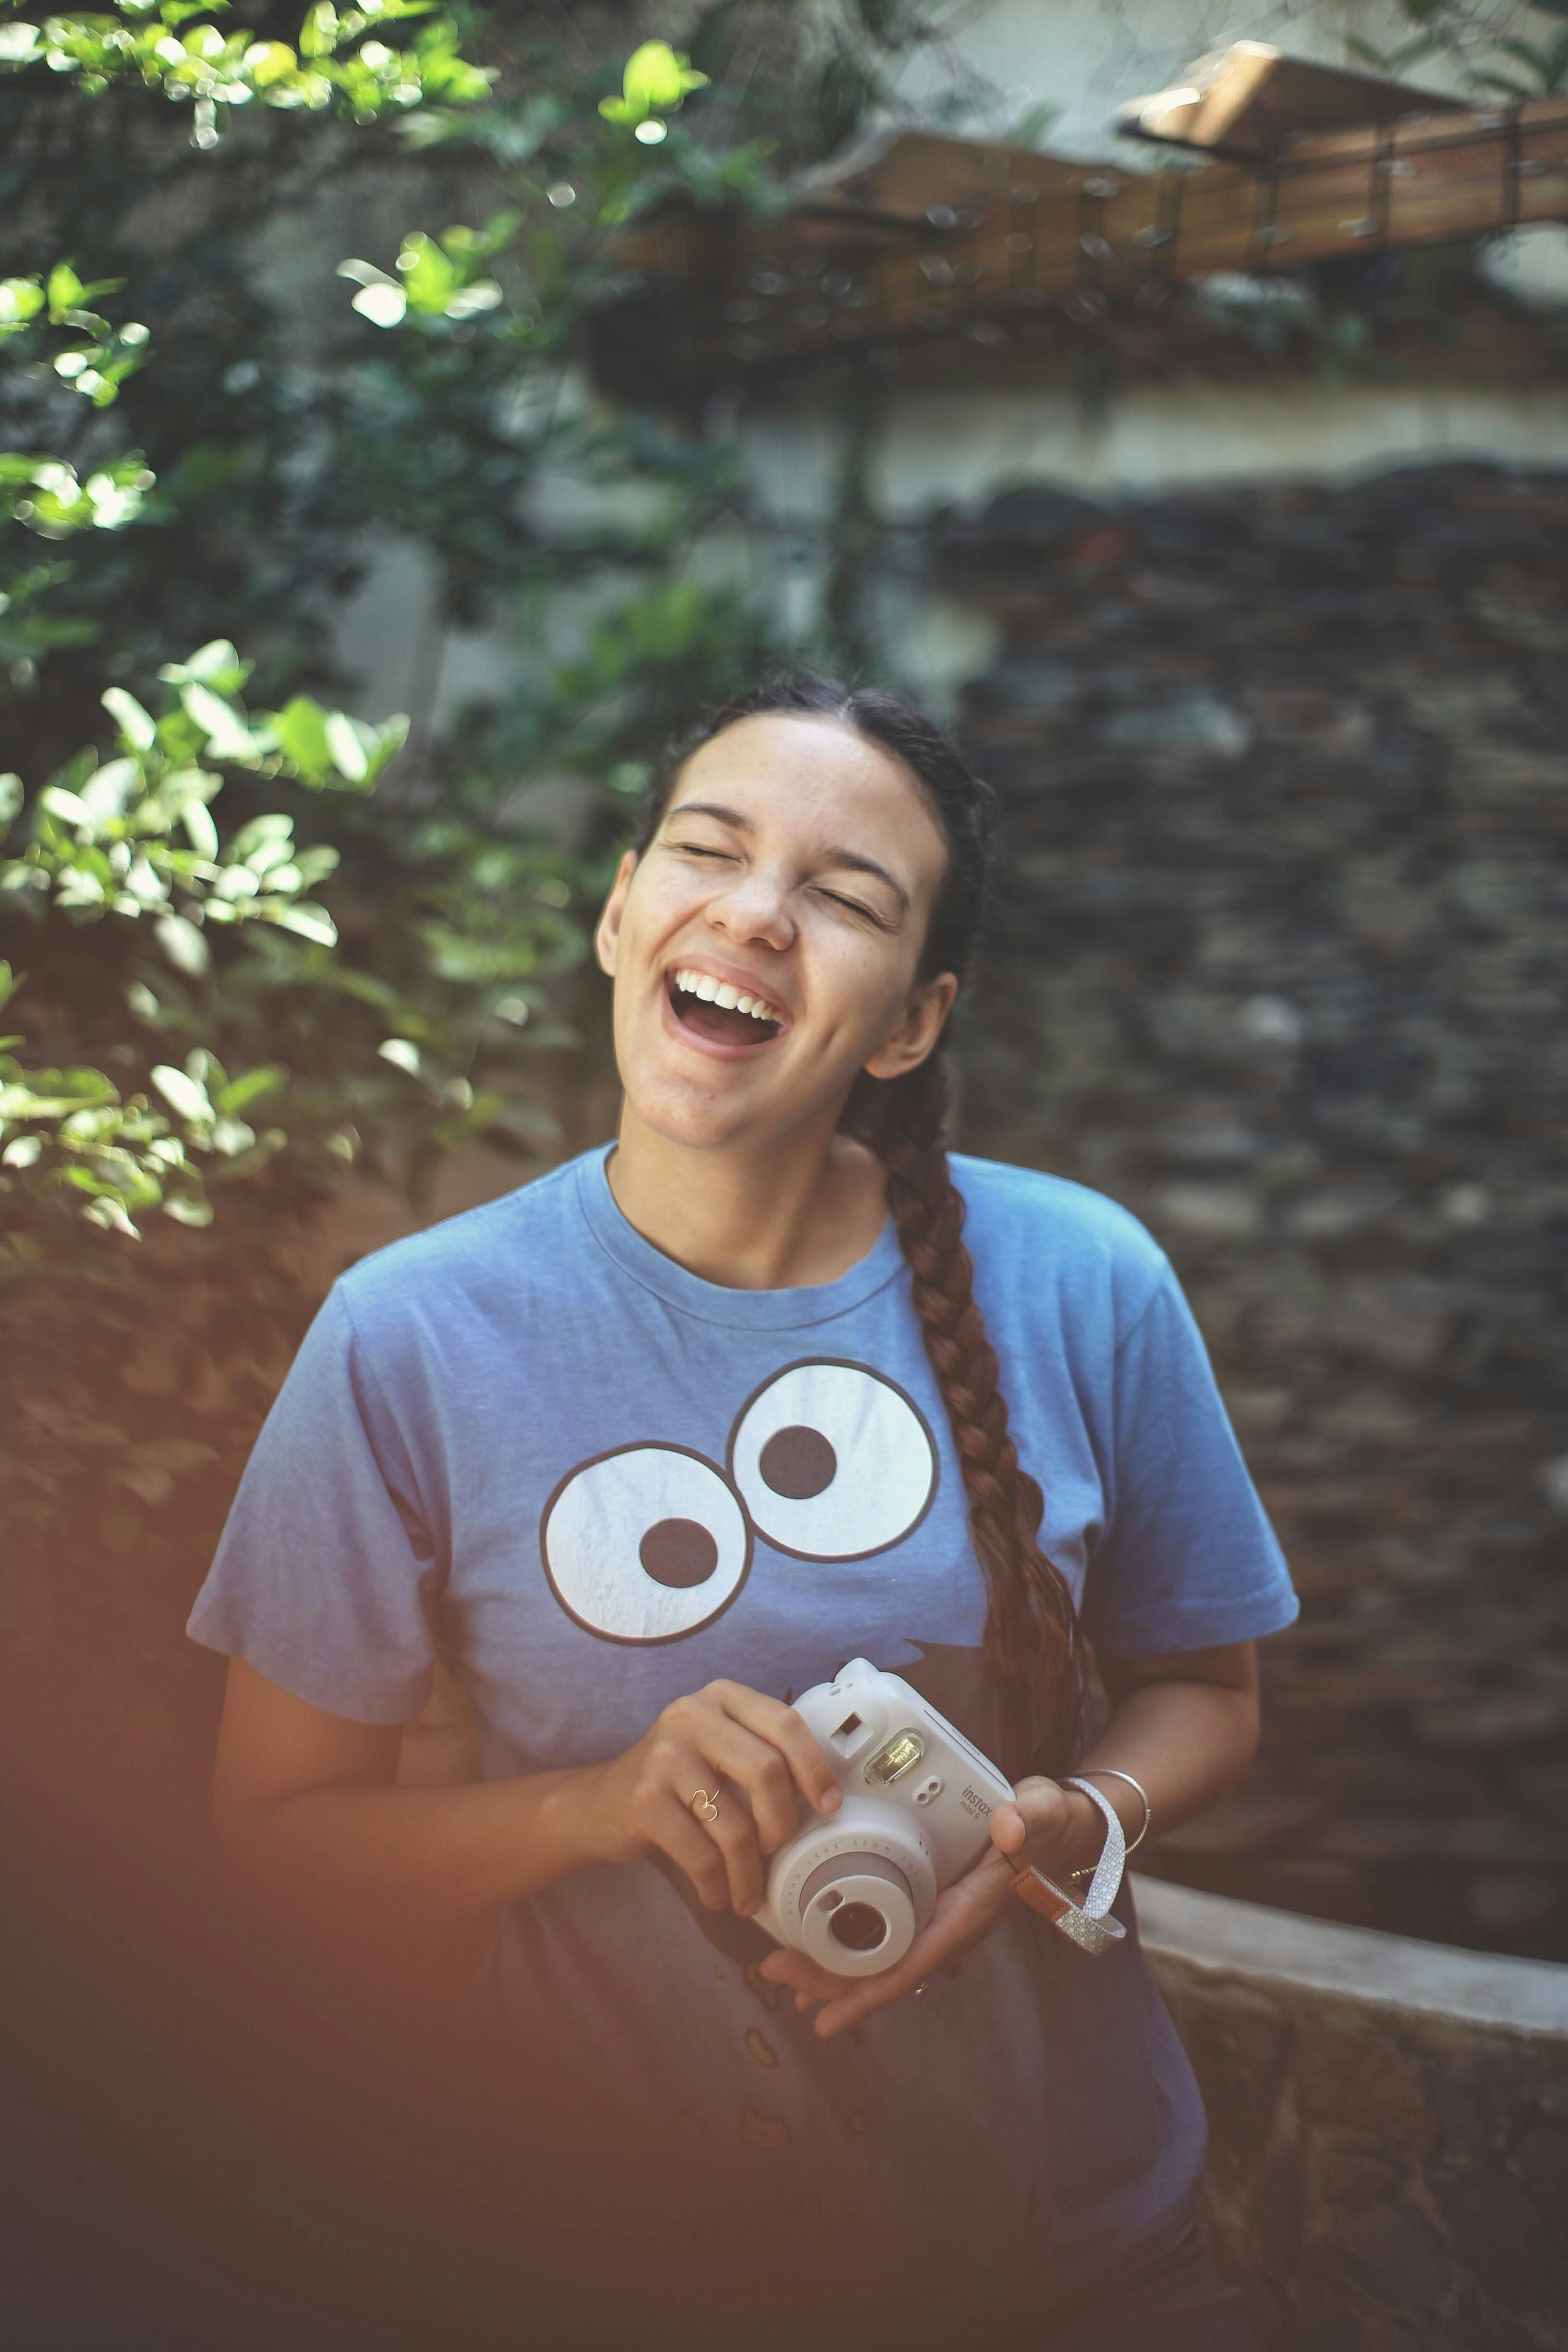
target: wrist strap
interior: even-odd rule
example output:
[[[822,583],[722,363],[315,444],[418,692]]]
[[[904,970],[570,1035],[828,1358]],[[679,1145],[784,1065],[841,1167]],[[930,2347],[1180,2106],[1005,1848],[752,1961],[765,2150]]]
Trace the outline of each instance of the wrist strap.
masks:
[[[1106,1837],[1100,1856],[1081,1905],[1068,1892],[1032,1865],[1017,1865],[1005,1856],[1015,1872],[1014,1891],[1026,1903],[1082,1948],[1097,1956],[1113,1948],[1126,1934],[1121,1923],[1110,1915],[1110,1906],[1121,1885],[1125,1857],[1125,1839],[1121,1822],[1107,1798],[1089,1782],[1073,1776],[1060,1785],[1079,1789],[1089,1797],[1106,1819]]]

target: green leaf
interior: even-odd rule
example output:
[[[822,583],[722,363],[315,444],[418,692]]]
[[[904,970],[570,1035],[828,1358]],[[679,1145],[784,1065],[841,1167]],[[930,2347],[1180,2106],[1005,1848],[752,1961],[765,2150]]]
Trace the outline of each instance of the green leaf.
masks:
[[[204,1087],[185,1072],[167,1064],[153,1066],[151,1075],[153,1082],[179,1118],[190,1124],[206,1126],[211,1124],[214,1111]]]
[[[292,819],[287,814],[274,812],[262,814],[248,821],[235,835],[229,846],[228,856],[237,862],[248,864],[253,856],[267,843],[289,840],[292,833]]]
[[[458,272],[453,263],[433,240],[421,233],[405,237],[396,263],[409,306],[425,315],[443,315],[458,284]]]
[[[155,723],[146,710],[130,693],[120,688],[110,688],[100,697],[102,705],[117,721],[121,735],[137,751],[151,751],[156,740]]]
[[[199,856],[208,860],[216,860],[218,855],[219,842],[216,827],[209,810],[202,800],[193,797],[184,803],[180,810],[180,818],[192,846]]]
[[[354,723],[346,714],[340,711],[327,715],[323,727],[324,740],[333,763],[340,772],[354,784],[363,782],[368,776],[370,747],[363,741]]]
[[[388,281],[364,286],[352,299],[350,307],[379,328],[389,329],[401,325],[408,309],[408,297],[403,289]]]
[[[302,57],[314,58],[331,55],[341,38],[340,24],[335,7],[321,0],[321,5],[313,5],[306,16],[300,37],[300,52]]]
[[[327,711],[309,696],[300,695],[293,697],[277,717],[279,749],[306,782],[317,782],[328,772],[333,763],[326,732]]]
[[[244,761],[253,756],[256,748],[241,717],[222,698],[201,683],[192,682],[181,687],[180,698],[184,709],[206,738],[208,750],[214,758]]]
[[[83,788],[79,798],[96,826],[122,816],[132,795],[140,791],[144,780],[141,762],[132,757],[122,757],[101,765]]]
[[[286,1066],[277,1064],[259,1066],[245,1073],[221,1090],[216,1097],[216,1108],[222,1116],[236,1117],[258,1098],[277,1091],[286,1083],[289,1075]]]
[[[236,691],[243,684],[248,666],[242,662],[231,642],[220,639],[208,642],[188,656],[184,664],[164,664],[157,673],[162,681],[180,686],[194,682],[215,688],[218,692]]]
[[[643,43],[628,58],[624,71],[622,98],[601,100],[599,112],[607,119],[634,125],[658,112],[678,109],[690,91],[707,85],[709,77],[689,68],[689,58],[658,39]]]
[[[44,309],[47,298],[38,280],[23,278],[0,278],[0,333],[15,332],[24,327]]]
[[[211,1203],[204,1199],[186,1194],[174,1193],[165,1197],[161,1203],[163,1213],[176,1222],[190,1227],[205,1227],[212,1223],[215,1213]]]
[[[321,946],[331,947],[336,946],[338,935],[333,920],[324,908],[307,902],[287,905],[274,913],[270,919],[279,927],[300,935]]]
[[[81,304],[86,289],[68,263],[62,262],[56,265],[49,274],[47,283],[47,301],[51,318],[60,318]]]
[[[77,793],[57,784],[45,785],[38,797],[40,808],[71,826],[90,826],[94,822],[92,810]]]
[[[204,976],[210,967],[210,955],[206,941],[200,929],[185,917],[172,913],[160,917],[154,924],[154,933],[169,960],[178,970],[193,977]]]
[[[82,1213],[84,1218],[106,1230],[118,1232],[126,1237],[140,1240],[142,1236],[127,1213],[122,1202],[111,1193],[104,1193],[91,1202]]]

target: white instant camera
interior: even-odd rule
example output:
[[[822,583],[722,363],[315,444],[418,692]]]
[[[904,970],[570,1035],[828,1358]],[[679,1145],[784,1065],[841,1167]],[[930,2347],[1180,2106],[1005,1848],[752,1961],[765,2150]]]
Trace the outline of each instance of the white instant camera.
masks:
[[[766,1899],[754,1917],[777,1942],[806,1952],[830,1971],[855,1977],[880,1972],[899,1961],[931,1915],[937,1895],[972,1868],[989,1845],[989,1820],[994,1808],[1015,1794],[1004,1775],[902,1679],[858,1658],[844,1665],[835,1681],[808,1689],[794,1703],[830,1760],[845,1795],[835,1814],[816,1816],[773,1854],[769,1864]]]

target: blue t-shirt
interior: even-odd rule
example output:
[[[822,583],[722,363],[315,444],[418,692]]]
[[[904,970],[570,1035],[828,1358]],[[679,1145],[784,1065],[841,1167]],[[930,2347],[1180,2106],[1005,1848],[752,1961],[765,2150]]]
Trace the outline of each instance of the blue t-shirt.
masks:
[[[687,1272],[628,1223],[609,1190],[606,1148],[359,1263],[337,1284],[309,1333],[256,1446],[189,1631],[315,1706],[363,1722],[409,1720],[427,1697],[439,1615],[475,1702],[486,1778],[592,1764],[625,1750],[671,1700],[722,1675],[786,1700],[858,1654],[907,1678],[980,1748],[996,1754],[996,1708],[979,1650],[987,1605],[954,1447],[890,1220],[870,1253],[833,1283],[772,1291],[725,1288]],[[866,2291],[884,2316],[1030,2306],[1091,2284],[1185,2221],[1202,2168],[1205,2124],[1195,2086],[1136,1942],[1090,1958],[1023,1906],[930,1990],[825,2042],[756,1966],[773,1946],[752,1921],[701,1911],[672,1873],[641,1861],[582,1868],[503,1914],[490,1965],[516,2029],[570,2053],[582,2092],[637,2114],[652,2135],[752,2168],[771,2203],[857,2220]],[[975,1279],[1022,1462],[1045,1490],[1042,1547],[1069,1579],[1096,1643],[1125,1656],[1182,1652],[1268,1634],[1297,1613],[1286,1569],[1228,1425],[1196,1328],[1165,1258],[1134,1219],[1100,1195],[1047,1175],[954,1155]]]

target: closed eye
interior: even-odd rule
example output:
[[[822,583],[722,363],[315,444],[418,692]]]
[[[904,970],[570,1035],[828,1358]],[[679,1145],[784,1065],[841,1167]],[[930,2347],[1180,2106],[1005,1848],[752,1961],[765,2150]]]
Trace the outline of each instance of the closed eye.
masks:
[[[881,929],[887,929],[891,927],[872,908],[833,891],[822,890],[818,895]],[[731,862],[734,854],[698,844],[679,842],[670,845],[680,854],[695,858],[713,859],[722,862]]]
[[[821,896],[885,929],[889,928],[885,920],[871,908],[830,891],[822,891]]]

